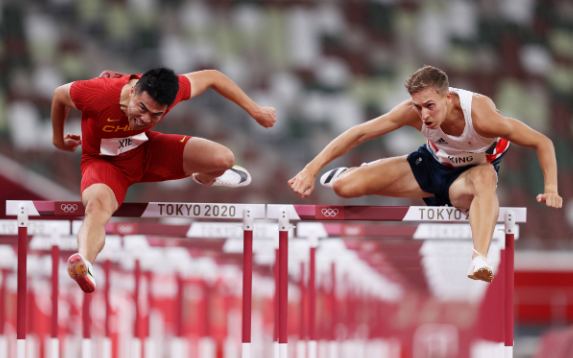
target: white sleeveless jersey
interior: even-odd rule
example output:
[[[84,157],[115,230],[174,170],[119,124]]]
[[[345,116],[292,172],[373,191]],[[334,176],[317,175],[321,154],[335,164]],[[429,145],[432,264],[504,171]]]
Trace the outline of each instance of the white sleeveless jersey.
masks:
[[[427,139],[427,147],[437,161],[449,167],[460,167],[485,163],[495,163],[505,152],[509,147],[509,141],[501,138],[485,138],[479,135],[474,129],[472,120],[471,111],[473,92],[454,88],[448,88],[451,92],[457,94],[459,98],[461,108],[464,114],[465,124],[463,132],[460,136],[451,136],[444,133],[441,128],[433,129],[422,126],[421,132]]]

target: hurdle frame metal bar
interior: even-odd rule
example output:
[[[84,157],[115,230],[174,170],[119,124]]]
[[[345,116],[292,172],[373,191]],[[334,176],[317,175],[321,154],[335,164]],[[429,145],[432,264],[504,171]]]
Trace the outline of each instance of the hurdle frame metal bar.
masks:
[[[318,238],[315,232],[311,231],[308,237],[309,245],[309,278],[307,287],[308,293],[308,305],[309,309],[308,326],[308,341],[307,350],[308,358],[317,358],[317,348],[316,325],[316,252],[318,245]]]
[[[331,220],[340,221],[352,220],[361,221],[404,221],[427,222],[469,222],[469,210],[464,211],[453,207],[433,207],[401,206],[390,207],[374,206],[339,206],[317,205],[292,205],[270,204],[267,207],[267,219],[279,220],[279,229],[282,221],[287,220],[312,221],[327,221]],[[511,208],[501,207],[497,221],[505,223],[505,296],[504,339],[504,358],[513,358],[513,341],[514,321],[513,302],[514,280],[514,242],[517,222],[526,222],[527,208]],[[279,327],[287,327],[288,323],[281,321],[289,316],[281,310],[287,310],[283,303],[279,308]],[[288,266],[281,265],[279,277],[284,280],[283,275],[288,279]],[[280,358],[287,358],[287,344],[285,340],[284,347],[280,352]],[[281,292],[281,296],[288,296],[288,292]],[[288,251],[284,259],[288,261]],[[279,285],[285,283],[280,281]]]
[[[27,232],[29,221],[27,205],[23,204],[18,206],[17,214],[18,218],[18,254],[17,277],[18,282],[17,289],[17,358],[26,358],[26,328],[27,294]]]
[[[8,357],[8,342],[5,333],[6,303],[6,293],[7,289],[6,281],[8,277],[8,270],[3,267],[0,271],[0,276],[1,281],[0,288],[0,355],[4,354]]]
[[[29,216],[52,216],[75,217],[84,216],[85,212],[82,202],[76,201],[22,201],[6,200],[6,216],[17,216],[18,224],[18,285],[17,326],[17,358],[26,358],[26,329],[27,255],[27,234],[29,222]],[[265,219],[266,208],[265,204],[237,204],[215,203],[188,203],[151,202],[147,203],[125,203],[114,213],[113,217],[137,217],[156,218],[177,217],[201,219],[242,220],[245,226],[252,226],[252,220],[259,219]],[[88,323],[85,319],[89,317],[89,298],[85,298],[84,303],[88,307],[83,309],[83,333],[82,352],[91,350],[91,343]],[[250,322],[243,327],[249,328],[249,332],[244,332],[243,337],[248,338],[250,344]],[[251,244],[250,259],[251,263],[248,275],[252,279],[252,242]],[[246,352],[249,356],[243,356],[243,358],[250,358],[250,345],[246,345]],[[84,358],[91,358],[91,356],[83,355]],[[249,212],[248,216],[244,214],[245,210]],[[288,241],[288,228],[286,233]],[[249,302],[248,309],[252,306]],[[252,240],[252,229],[250,236]],[[252,291],[252,280],[250,286]],[[251,291],[249,297],[253,296]]]
[[[243,286],[242,293],[243,297],[242,308],[242,357],[244,358],[251,357],[251,321],[252,299],[252,282],[253,260],[253,241],[254,219],[250,208],[246,208],[243,212],[243,251]]]
[[[59,329],[58,322],[58,316],[59,282],[60,249],[58,243],[58,235],[57,228],[54,228],[51,251],[52,265],[52,278],[51,276],[52,301],[51,334],[49,352],[50,350],[50,357],[57,358],[60,356],[59,349],[59,337],[58,333]]]
[[[279,327],[278,336],[279,358],[287,358],[288,354],[288,238],[288,234],[290,227],[290,223],[287,209],[281,208],[278,216],[279,230],[279,270],[278,275],[279,279],[278,292],[278,309]]]
[[[110,280],[111,272],[111,262],[108,258],[103,263],[105,284],[104,287],[105,317],[104,326],[103,351],[102,358],[111,358],[113,354],[112,349],[110,324],[111,306],[110,298],[111,284]]]

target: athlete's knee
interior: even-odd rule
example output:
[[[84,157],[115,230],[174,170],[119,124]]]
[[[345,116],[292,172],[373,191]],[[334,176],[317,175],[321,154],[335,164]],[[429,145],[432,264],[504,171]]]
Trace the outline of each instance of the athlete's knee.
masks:
[[[96,217],[104,219],[107,217],[111,217],[114,211],[112,206],[103,199],[98,197],[93,197],[95,198],[90,198],[87,202],[85,206],[85,217]]]
[[[333,189],[337,196],[348,199],[360,196],[357,192],[356,187],[355,189],[354,185],[343,177],[339,177],[333,184]]]
[[[495,191],[497,184],[498,176],[497,178],[497,173],[492,165],[481,165],[476,171],[472,177],[472,181],[474,186],[477,190],[485,190],[489,189]]]
[[[224,149],[226,150],[223,150],[215,156],[213,165],[219,169],[224,170],[225,170],[229,169],[233,167],[235,163],[235,157],[233,152],[227,148]]]

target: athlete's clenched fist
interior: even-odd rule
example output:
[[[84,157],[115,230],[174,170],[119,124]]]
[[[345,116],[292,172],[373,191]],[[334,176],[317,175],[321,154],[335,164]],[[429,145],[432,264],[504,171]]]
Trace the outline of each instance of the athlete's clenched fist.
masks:
[[[557,208],[561,208],[562,206],[562,198],[556,193],[545,193],[543,194],[539,194],[537,197],[537,201],[545,204],[549,207]]]
[[[267,128],[273,127],[276,121],[276,115],[275,108],[269,107],[260,107],[255,111],[251,115],[262,127]]]

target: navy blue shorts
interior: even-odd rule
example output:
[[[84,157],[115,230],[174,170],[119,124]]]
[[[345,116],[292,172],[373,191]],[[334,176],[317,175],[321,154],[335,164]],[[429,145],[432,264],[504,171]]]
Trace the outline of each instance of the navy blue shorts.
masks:
[[[423,198],[424,202],[429,206],[452,206],[449,197],[449,189],[453,182],[465,171],[475,166],[473,165],[455,168],[450,168],[436,161],[431,153],[424,144],[418,148],[418,150],[409,154],[407,158],[413,173],[421,189],[426,192],[434,194],[434,197]],[[491,163],[497,172],[499,171],[499,165],[503,155]]]

